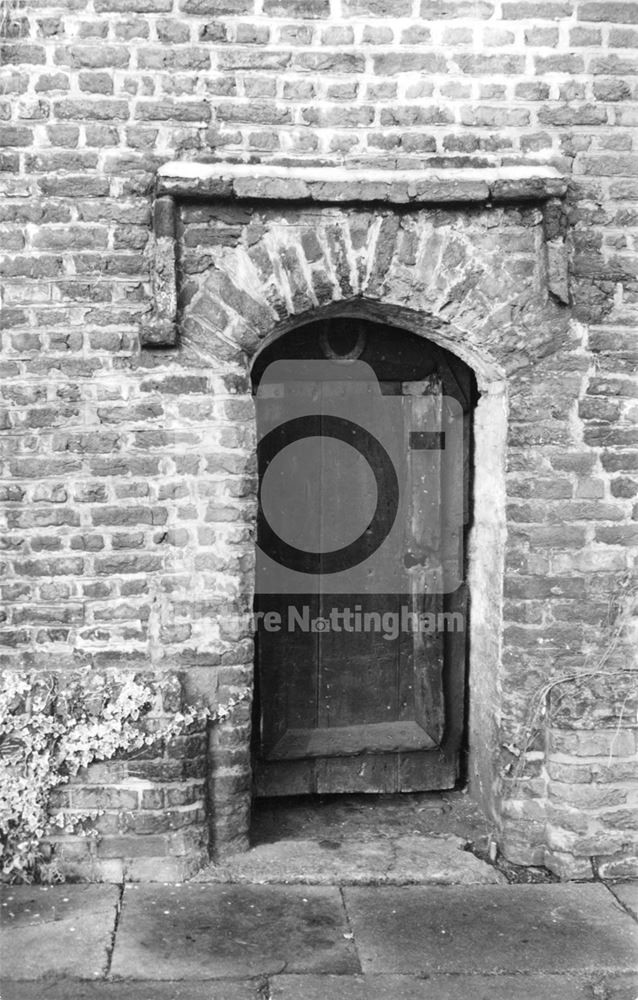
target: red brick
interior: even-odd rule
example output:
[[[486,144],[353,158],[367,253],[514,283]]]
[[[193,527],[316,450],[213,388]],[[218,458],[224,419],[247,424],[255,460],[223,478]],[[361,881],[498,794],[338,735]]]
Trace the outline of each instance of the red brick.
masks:
[[[155,13],[168,12],[173,8],[172,0],[95,0],[95,9],[97,13],[121,13],[125,14],[136,13]]]
[[[112,94],[114,89],[113,79],[111,75],[105,72],[81,72],[78,77],[79,88],[84,92],[91,93]]]
[[[160,835],[148,836],[107,836],[102,838],[98,845],[98,853],[101,858],[148,858],[161,857],[168,853],[168,844],[166,838]]]
[[[596,0],[596,2],[584,2],[579,5],[577,16],[579,21],[595,21],[631,24],[638,23],[638,3],[626,2],[614,2],[614,0]]]
[[[412,6],[411,0],[342,0],[343,16],[361,17],[367,16],[387,18],[411,16]],[[371,28],[367,30],[375,30]]]
[[[420,8],[420,16],[427,20],[467,18],[488,19],[494,14],[494,7],[492,3],[482,2],[482,0],[475,0],[475,2],[466,2],[466,0],[422,0]]]
[[[539,110],[538,119],[541,124],[557,126],[586,125],[600,125],[608,122],[608,114],[605,108],[594,105],[583,105],[576,107],[560,104],[562,105],[545,107]]]
[[[117,20],[114,26],[114,33],[116,38],[127,41],[136,38],[148,38],[149,34],[149,25],[146,19],[140,18],[124,18]],[[158,26],[158,32],[161,30]]]
[[[204,102],[188,101],[178,101],[167,100],[163,101],[139,101],[135,113],[135,118],[139,120],[152,120],[200,121],[205,122],[209,120],[211,112],[210,105]]]
[[[8,125],[0,125],[0,146],[19,146],[30,146],[33,142],[33,130],[24,126]]]
[[[519,2],[504,2],[502,6],[504,20],[517,20],[521,19],[528,20],[555,20],[570,17],[575,7],[575,0],[519,0]]]
[[[523,73],[525,65],[525,56],[507,54],[499,55],[491,55],[468,53],[461,53],[454,58],[462,73],[473,75],[484,75],[505,74],[510,75]]]
[[[264,0],[264,13],[269,16],[291,18],[326,18],[330,12],[329,0]]]
[[[128,102],[121,100],[106,100],[98,99],[72,100],[56,101],[53,107],[56,115],[62,119],[87,121],[100,120],[127,120],[130,114],[130,110]]]
[[[585,174],[594,174],[598,176],[638,176],[638,155],[600,156],[595,156],[591,156],[583,157],[581,161],[581,168]]]
[[[106,67],[119,68],[124,68],[128,66],[130,59],[130,50],[126,47],[101,44],[86,44],[84,45],[74,45],[66,49],[57,50],[55,54],[55,62],[62,65],[68,64],[75,69],[88,68],[93,69]]]
[[[6,42],[0,46],[0,64],[4,65],[15,64],[44,64],[46,60],[46,56],[45,49],[41,46],[34,45],[23,42]]]
[[[414,72],[431,73],[444,71],[446,65],[444,57],[435,52],[425,52],[421,53],[409,52],[400,52],[379,55],[373,54],[373,65],[375,74],[379,76],[390,76],[406,72]]]

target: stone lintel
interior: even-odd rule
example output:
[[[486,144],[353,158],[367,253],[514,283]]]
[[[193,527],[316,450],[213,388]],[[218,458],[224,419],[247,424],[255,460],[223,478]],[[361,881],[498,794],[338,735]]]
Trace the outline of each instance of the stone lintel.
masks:
[[[385,171],[380,169],[350,170],[338,167],[291,167],[219,163],[209,164],[174,160],[160,167],[157,174],[156,195],[197,198],[301,201],[326,203],[371,202],[404,205],[454,203],[499,203],[517,201],[543,201],[564,195],[568,186],[565,179],[554,167],[539,165],[480,168],[463,168]]]
[[[542,165],[385,171],[378,169],[349,170],[339,167],[292,167],[222,163],[208,164],[186,161],[172,161],[158,169],[153,214],[153,236],[149,249],[152,259],[153,308],[141,329],[141,344],[147,347],[171,347],[177,343],[176,239],[176,199],[185,198],[224,200],[243,199],[257,201],[328,204],[367,204],[407,206],[454,204],[492,205],[498,203],[542,202],[565,195],[567,182],[554,167]],[[552,289],[561,302],[568,299],[560,254],[554,253],[550,265],[556,287]]]

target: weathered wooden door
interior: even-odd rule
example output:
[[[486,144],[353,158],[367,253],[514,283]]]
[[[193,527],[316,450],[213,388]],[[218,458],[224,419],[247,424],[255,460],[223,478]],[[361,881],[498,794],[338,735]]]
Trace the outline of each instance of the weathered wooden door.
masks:
[[[256,663],[257,704],[254,739],[255,794],[274,795],[345,792],[398,792],[453,787],[458,775],[463,706],[465,588],[460,586],[449,596],[432,584],[441,577],[444,554],[441,542],[450,490],[464,491],[463,454],[455,467],[443,470],[437,434],[413,432],[436,414],[444,421],[444,385],[435,371],[422,380],[394,379],[383,383],[383,395],[401,397],[401,406],[393,408],[393,426],[384,428],[386,448],[391,451],[403,502],[395,543],[369,571],[402,582],[389,594],[373,584],[355,593],[323,593],[261,594],[255,601],[258,621]],[[282,534],[300,504],[305,505],[308,529],[305,548],[322,553],[326,536],[352,538],[375,509],[391,500],[379,495],[375,453],[363,460],[347,441],[333,438],[328,434],[303,441],[303,460],[286,464],[285,477],[277,486],[277,510],[259,511],[258,542],[263,540],[275,519]],[[257,423],[269,407],[269,426],[277,399],[257,400]],[[259,473],[262,478],[269,472],[272,455],[261,455]]]

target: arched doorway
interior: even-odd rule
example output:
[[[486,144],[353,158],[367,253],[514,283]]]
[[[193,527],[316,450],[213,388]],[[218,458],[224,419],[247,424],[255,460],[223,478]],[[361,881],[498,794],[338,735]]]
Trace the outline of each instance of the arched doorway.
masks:
[[[471,520],[471,415],[478,396],[473,371],[451,353],[413,333],[370,320],[338,317],[298,326],[266,347],[256,358],[252,372],[259,441],[260,506],[257,530],[258,545],[253,768],[255,796],[309,795],[314,793],[422,791],[454,787],[464,776],[468,618],[466,542]],[[363,438],[354,428],[375,391],[382,418]],[[367,543],[370,556],[349,576],[352,541]],[[283,576],[272,586],[273,564],[285,563]]]

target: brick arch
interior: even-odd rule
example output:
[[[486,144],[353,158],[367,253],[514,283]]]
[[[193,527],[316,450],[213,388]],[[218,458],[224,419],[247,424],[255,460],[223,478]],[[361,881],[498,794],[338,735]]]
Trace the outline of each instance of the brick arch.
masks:
[[[572,432],[567,417],[556,418],[535,403],[539,372],[552,369],[553,360],[580,350],[579,329],[550,294],[543,217],[538,208],[419,208],[408,211],[372,206],[311,206],[301,209],[257,205],[243,213],[241,232],[232,245],[207,247],[190,271],[182,296],[182,358],[229,378],[235,398],[221,404],[234,412],[243,393],[243,463],[248,469],[255,453],[256,435],[247,373],[261,349],[293,328],[332,315],[354,315],[406,329],[453,352],[474,370],[481,395],[474,416],[474,522],[470,539],[470,667],[469,788],[505,837],[517,845],[517,820],[503,812],[501,767],[489,747],[499,746],[517,722],[517,700],[525,697],[517,674],[512,684],[505,665],[505,562],[518,559],[507,518],[506,466],[524,440],[535,447],[544,440],[565,441]],[[227,775],[224,750],[211,746],[209,778],[211,840],[216,854],[245,845],[250,807],[250,766],[247,745],[242,762]],[[250,594],[255,580],[252,561],[256,492],[241,495],[252,511],[244,517],[245,534],[231,589],[234,594]],[[247,602],[232,637],[253,649]],[[248,651],[241,666],[242,678],[252,677],[252,656]],[[242,786],[230,799],[223,790],[229,780]],[[208,520],[219,519],[221,535],[226,512],[211,511]],[[551,426],[537,427],[546,416]],[[543,849],[532,849],[537,861]]]
[[[479,380],[513,372],[557,350],[570,335],[564,310],[555,304],[547,292],[545,250],[539,212],[532,209],[520,213],[521,224],[512,226],[508,235],[504,209],[457,213],[426,210],[408,213],[356,211],[332,207],[281,217],[273,215],[260,228],[258,238],[212,254],[209,267],[194,281],[182,326],[183,344],[215,363],[244,365],[269,341],[301,323],[339,313],[383,320],[425,336],[455,353],[473,367]],[[504,254],[503,238],[514,248]]]

